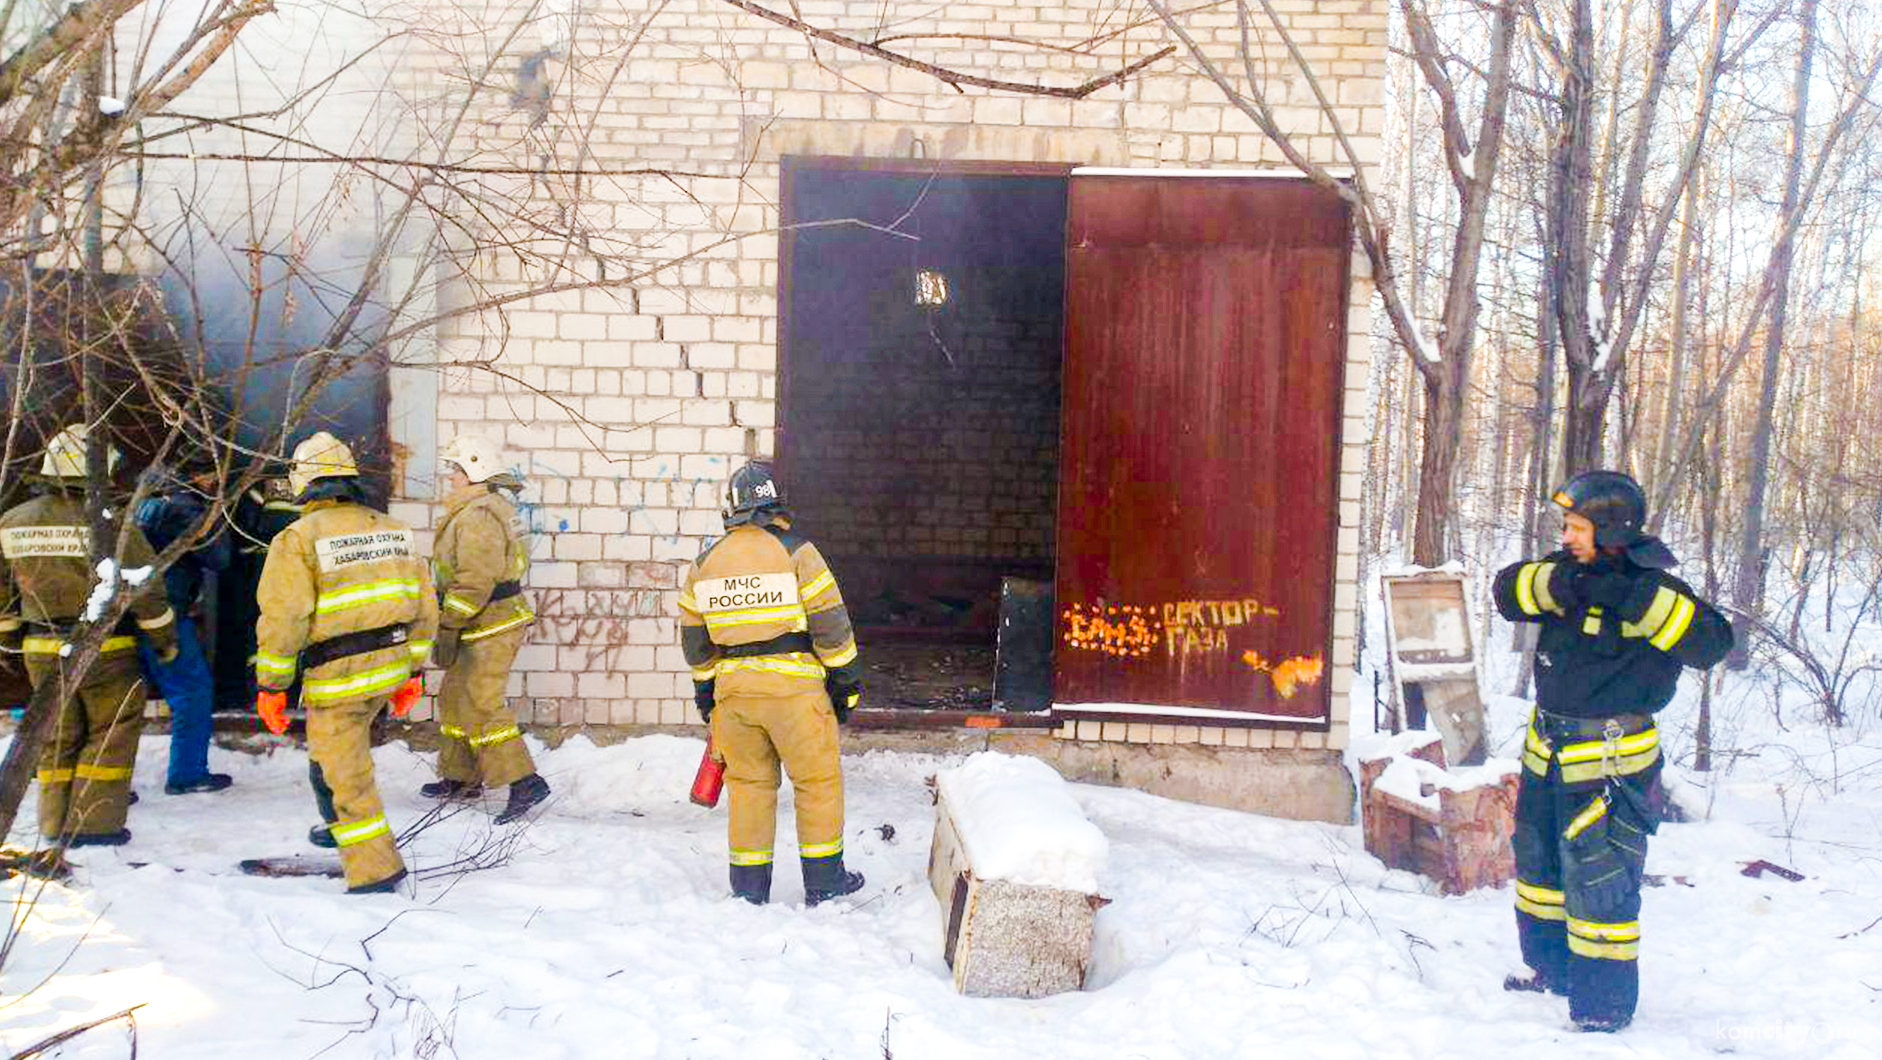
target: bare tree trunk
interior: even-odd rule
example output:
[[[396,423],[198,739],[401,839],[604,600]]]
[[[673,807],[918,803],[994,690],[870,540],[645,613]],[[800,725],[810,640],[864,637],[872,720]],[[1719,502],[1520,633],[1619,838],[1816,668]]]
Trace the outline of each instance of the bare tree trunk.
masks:
[[[1448,359],[1437,371],[1423,374],[1425,408],[1423,441],[1420,461],[1417,515],[1414,533],[1412,563],[1422,566],[1434,567],[1445,563],[1448,553],[1445,536],[1452,519],[1451,502],[1462,428],[1464,384],[1452,378],[1457,361]]]
[[[1417,481],[1413,471],[1414,440],[1419,436],[1420,412],[1421,375],[1414,366],[1405,373],[1402,427],[1397,479],[1399,503],[1397,507],[1397,538],[1402,555],[1408,557],[1417,510]]]
[[[1551,550],[1546,547],[1550,535],[1545,525],[1547,512],[1542,499],[1548,496],[1553,485],[1551,481],[1555,408],[1556,317],[1553,308],[1550,285],[1546,281],[1539,286],[1536,313],[1536,326],[1539,338],[1536,380],[1535,405],[1531,415],[1531,461],[1523,512],[1524,556],[1537,556]],[[1518,628],[1516,637],[1530,639],[1523,641],[1524,649],[1512,695],[1526,695],[1533,677],[1534,657],[1534,634],[1527,625]]]
[[[1443,63],[1444,50],[1424,10],[1406,1],[1403,5],[1416,63],[1439,98],[1445,156],[1457,197],[1458,222],[1452,243],[1438,343],[1441,358],[1437,364],[1421,358],[1417,363],[1425,381],[1426,409],[1424,444],[1421,458],[1418,518],[1414,533],[1413,562],[1423,566],[1440,566],[1450,555],[1448,539],[1453,528],[1452,496],[1461,437],[1465,393],[1471,382],[1471,365],[1480,305],[1477,293],[1485,230],[1500,159],[1512,81],[1511,67],[1517,12],[1513,1],[1496,6],[1485,99],[1473,141],[1463,125],[1463,117]]]
[[[1712,459],[1699,471],[1701,546],[1704,569],[1704,592],[1707,599],[1715,599],[1718,588],[1717,549],[1719,500],[1721,491],[1719,461],[1722,456],[1720,442],[1723,432],[1722,422],[1711,433]],[[1710,772],[1712,757],[1712,675],[1703,672],[1701,698],[1696,724],[1694,770],[1700,772]],[[1709,359],[1701,352],[1701,366]]]
[[[1688,341],[1687,316],[1690,294],[1689,272],[1698,204],[1702,191],[1702,181],[1695,175],[1682,206],[1681,234],[1673,265],[1669,363],[1659,442],[1649,474],[1654,487],[1649,493],[1656,493],[1662,477],[1669,474],[1679,430],[1680,414],[1683,407],[1684,371]],[[1664,512],[1655,511],[1650,516],[1655,530],[1664,521]]]
[[[1771,320],[1765,335],[1764,373],[1756,423],[1751,441],[1750,472],[1733,600],[1739,612],[1734,619],[1736,642],[1726,661],[1729,669],[1742,670],[1749,664],[1749,641],[1762,587],[1762,531],[1769,472],[1772,425],[1783,346],[1791,270],[1796,240],[1788,228],[1773,252],[1773,277],[1775,286],[1771,303]],[[1800,10],[1801,40],[1794,83],[1789,146],[1781,213],[1788,218],[1798,209],[1804,160],[1810,77],[1816,38],[1817,0],[1803,0]]]
[[[1590,312],[1591,264],[1589,241],[1589,189],[1592,176],[1593,107],[1595,94],[1594,41],[1591,0],[1570,0],[1572,23],[1567,51],[1563,58],[1559,132],[1552,153],[1548,208],[1548,275],[1566,367],[1568,388],[1564,413],[1563,474],[1572,475],[1598,465],[1606,396],[1596,376],[1608,366],[1597,353]]]

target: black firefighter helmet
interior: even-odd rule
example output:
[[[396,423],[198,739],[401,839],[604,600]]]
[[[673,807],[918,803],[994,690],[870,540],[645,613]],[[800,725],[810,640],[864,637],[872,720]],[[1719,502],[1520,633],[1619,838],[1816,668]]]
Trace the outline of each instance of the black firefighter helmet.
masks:
[[[729,527],[751,523],[760,512],[783,511],[783,501],[769,465],[752,461],[732,474],[727,484],[725,509],[723,513],[724,524]]]
[[[1626,549],[1640,542],[1644,535],[1642,531],[1646,515],[1646,503],[1643,491],[1636,481],[1624,473],[1608,470],[1593,470],[1576,475],[1553,495],[1552,500],[1566,510],[1589,520],[1596,529],[1595,544],[1602,548]]]

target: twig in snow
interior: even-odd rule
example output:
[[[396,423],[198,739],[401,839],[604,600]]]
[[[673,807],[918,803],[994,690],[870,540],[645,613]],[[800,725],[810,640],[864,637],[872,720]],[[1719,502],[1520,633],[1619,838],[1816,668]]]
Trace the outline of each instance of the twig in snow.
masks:
[[[8,1060],[26,1060],[98,1026],[120,1019],[126,1020],[130,1029],[132,1058],[136,1056],[137,1042],[135,1011],[144,1006],[144,1002],[121,1011],[56,1033],[13,1054]]]
[[[1338,877],[1340,886],[1353,898],[1354,904],[1358,907],[1377,937],[1383,937],[1376,920],[1365,906],[1352,886],[1341,862],[1335,857],[1330,862],[1331,867]],[[1336,854],[1338,849],[1330,838],[1322,838]]]
[[[1407,953],[1413,964],[1418,977],[1421,982],[1423,978],[1422,967],[1416,956],[1416,949],[1421,946],[1435,951],[1435,947],[1425,939],[1401,928],[1400,932],[1407,939]]]
[[[1882,924],[1882,916],[1879,916],[1863,928],[1837,936],[1840,939],[1847,939],[1861,935],[1876,927],[1878,924]],[[1871,989],[1877,989],[1872,986]]]
[[[359,941],[368,960],[374,959],[369,947],[369,943],[391,928],[399,919],[408,913],[433,910],[413,909],[403,910],[396,914],[379,929]]]

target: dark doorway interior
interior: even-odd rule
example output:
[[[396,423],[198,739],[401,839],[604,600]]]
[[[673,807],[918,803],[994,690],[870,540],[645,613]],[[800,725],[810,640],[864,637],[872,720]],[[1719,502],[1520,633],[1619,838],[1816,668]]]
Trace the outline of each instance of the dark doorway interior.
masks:
[[[991,705],[1002,578],[1052,580],[1056,524],[1067,178],[1063,172],[933,172],[820,160],[787,160],[783,187],[785,225],[852,219],[866,223],[799,228],[785,238],[778,459],[785,496],[840,578],[862,650],[871,706],[982,711]]]

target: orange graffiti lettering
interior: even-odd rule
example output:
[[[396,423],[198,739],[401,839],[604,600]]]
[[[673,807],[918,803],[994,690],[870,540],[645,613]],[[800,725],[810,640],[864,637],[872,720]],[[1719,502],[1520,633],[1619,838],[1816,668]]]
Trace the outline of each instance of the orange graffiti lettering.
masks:
[[[1242,661],[1256,671],[1267,673],[1277,694],[1283,698],[1291,698],[1300,686],[1318,684],[1324,674],[1324,663],[1320,656],[1291,658],[1272,665],[1253,650],[1242,652]]]

